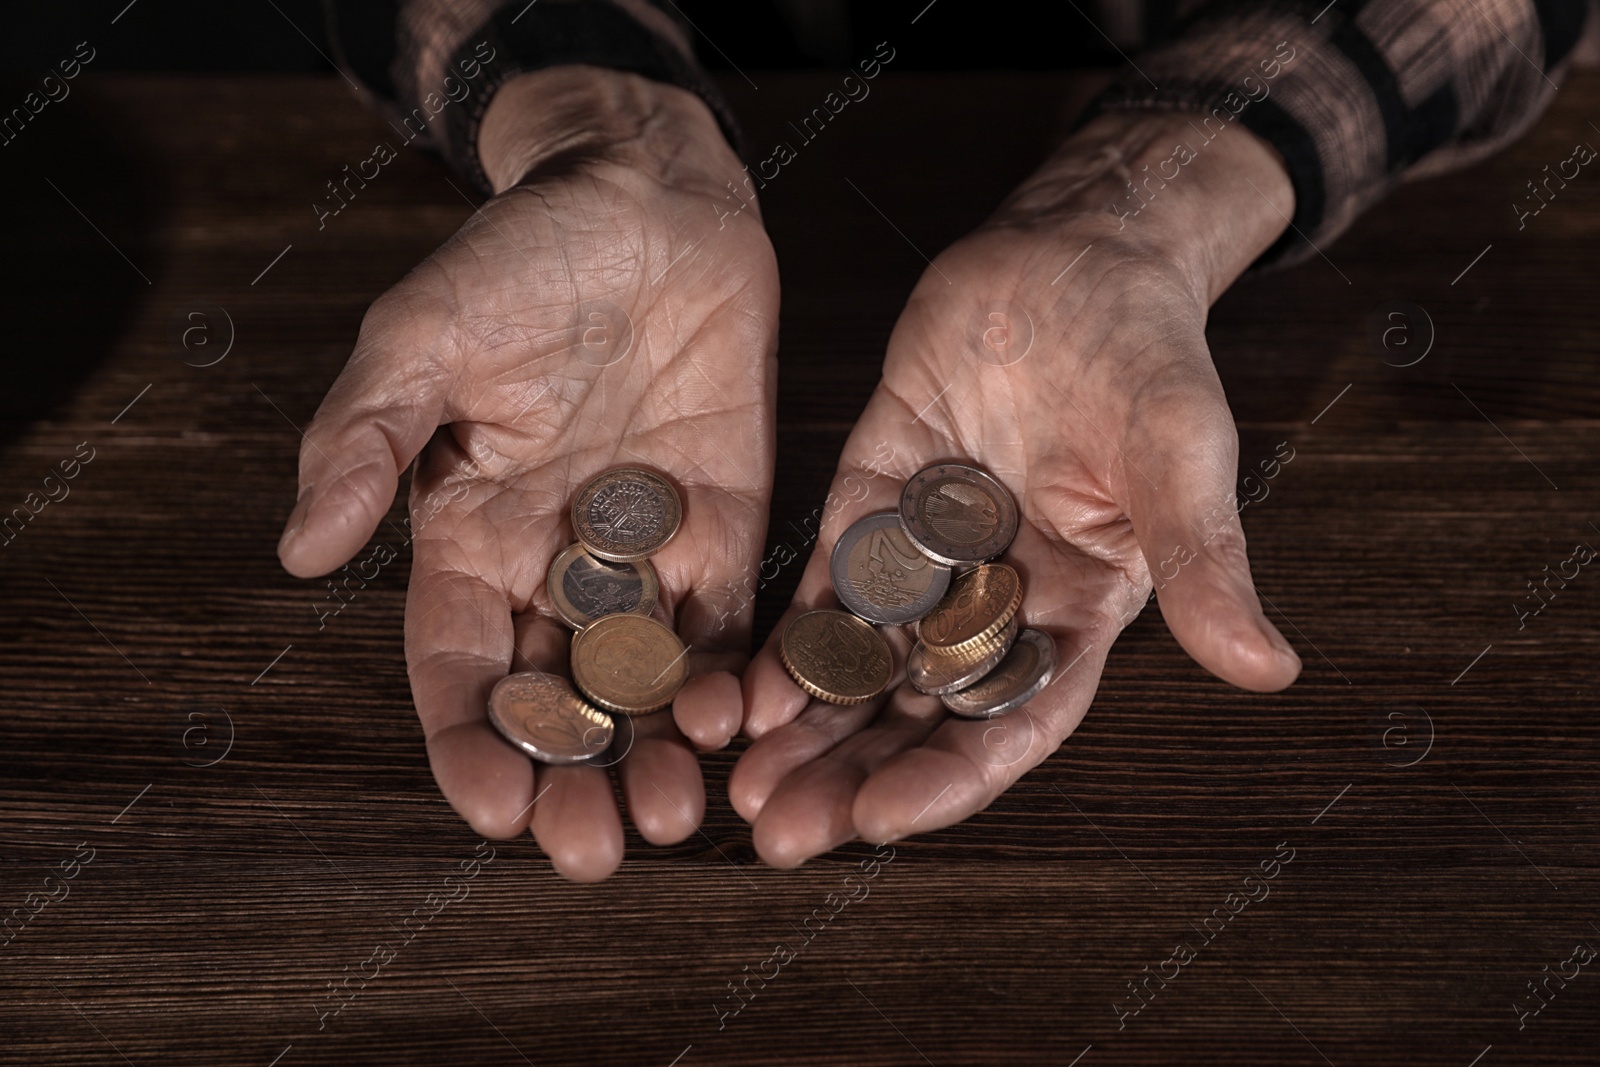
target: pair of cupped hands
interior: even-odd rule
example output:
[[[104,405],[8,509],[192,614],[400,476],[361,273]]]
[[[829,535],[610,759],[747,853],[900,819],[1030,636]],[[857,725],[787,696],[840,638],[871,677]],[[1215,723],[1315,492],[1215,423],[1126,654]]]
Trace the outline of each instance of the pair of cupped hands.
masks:
[[[982,809],[1062,743],[1087,712],[1111,644],[1157,589],[1162,614],[1179,643],[1202,667],[1243,688],[1272,692],[1293,682],[1301,662],[1258,605],[1235,507],[1237,434],[1203,334],[1208,306],[1282,231],[1294,207],[1287,173],[1273,150],[1240,127],[1204,146],[1182,114],[1102,115],[1079,130],[976,231],[940,254],[915,288],[889,340],[881,381],[845,446],[819,537],[788,613],[753,659],[748,644],[774,475],[779,268],[756,206],[730,213],[745,174],[708,108],[694,95],[629,74],[565,66],[516,77],[495,94],[480,130],[479,157],[498,194],[366,313],[352,357],[320,406],[300,452],[299,496],[278,549],[285,568],[302,577],[328,573],[354,557],[385,517],[409,464],[414,556],[404,625],[410,683],[439,789],[478,833],[504,839],[530,829],[561,875],[583,882],[607,878],[623,859],[622,818],[608,769],[536,764],[499,736],[486,717],[490,688],[510,671],[566,672],[569,639],[544,589],[550,560],[573,539],[567,511],[580,484],[612,465],[645,465],[667,473],[683,491],[683,528],[656,558],[662,607],[689,649],[691,676],[668,713],[644,717],[615,771],[630,820],[649,843],[675,844],[698,830],[707,798],[697,755],[750,737],[727,787],[765,862],[787,868],[858,837],[877,844],[953,824]],[[868,705],[838,707],[808,698],[781,666],[776,641],[794,613],[834,604],[827,557],[840,532],[863,515],[896,507],[901,483],[918,468],[943,459],[977,463],[1017,497],[1021,527],[1006,557],[1025,577],[1024,620],[1057,641],[1058,677],[1025,707],[991,721],[958,720],[902,680]],[[1144,181],[1181,139],[1200,155],[1169,183]],[[595,359],[589,329],[602,329],[618,358]]]

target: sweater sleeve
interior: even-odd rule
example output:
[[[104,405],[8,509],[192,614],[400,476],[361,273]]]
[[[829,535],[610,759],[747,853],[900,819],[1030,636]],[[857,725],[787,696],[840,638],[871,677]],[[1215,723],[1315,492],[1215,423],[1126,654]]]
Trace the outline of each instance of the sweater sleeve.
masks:
[[[1256,265],[1296,262],[1332,240],[1397,183],[1459,168],[1501,149],[1522,134],[1550,103],[1589,13],[1586,0],[1216,0],[1190,4],[1164,33],[1155,25],[1156,44],[1134,57],[1090,107],[1084,120],[1102,111],[1150,109],[1200,113],[1198,133],[1211,140],[1237,121],[1273,145],[1285,161],[1297,196],[1292,226]]]
[[[405,142],[437,150],[486,195],[492,191],[476,152],[481,121],[497,88],[518,74],[564,64],[586,64],[633,73],[692,91],[708,104],[731,142],[737,144],[737,129],[726,103],[694,57],[689,29],[651,0],[323,0],[339,67],[379,109]]]

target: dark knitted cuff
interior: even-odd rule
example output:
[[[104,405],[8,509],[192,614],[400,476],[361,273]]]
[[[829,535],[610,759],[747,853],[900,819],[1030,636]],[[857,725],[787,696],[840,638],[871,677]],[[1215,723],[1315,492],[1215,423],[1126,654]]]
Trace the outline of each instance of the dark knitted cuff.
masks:
[[[629,72],[693,92],[709,106],[730,143],[737,149],[740,133],[725,100],[696,62],[669,41],[609,2],[519,5],[503,6],[458,49],[449,66],[471,90],[459,105],[442,109],[441,149],[446,158],[487,195],[493,191],[476,152],[481,121],[496,90],[515,75],[556,66],[582,64]]]
[[[1248,128],[1274,146],[1286,164],[1296,194],[1294,218],[1283,236],[1257,260],[1252,269],[1311,253],[1307,241],[1324,226],[1327,215],[1327,178],[1322,157],[1298,110],[1286,110],[1282,101],[1292,76],[1302,86],[1309,38],[1321,35],[1293,5],[1268,4],[1247,9],[1211,10],[1178,31],[1182,36],[1141,55],[1090,103],[1079,124],[1108,111],[1157,111],[1194,113],[1196,132],[1190,147],[1200,156],[1209,142],[1235,126]]]

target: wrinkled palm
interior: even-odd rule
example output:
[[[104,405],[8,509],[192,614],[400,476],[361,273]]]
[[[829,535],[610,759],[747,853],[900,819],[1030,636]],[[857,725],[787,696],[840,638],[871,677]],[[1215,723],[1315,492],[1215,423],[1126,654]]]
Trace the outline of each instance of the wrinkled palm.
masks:
[[[734,769],[731,800],[753,825],[757,849],[771,863],[791,866],[858,835],[876,843],[955,823],[981,809],[1061,744],[1087,712],[1112,641],[1145,604],[1158,574],[1161,608],[1176,637],[1198,662],[1233,683],[1253,689],[1281,689],[1298,673],[1299,661],[1258,607],[1231,498],[1237,455],[1236,433],[1203,336],[1206,304],[1178,271],[1090,223],[1068,222],[1045,233],[1023,228],[988,228],[950,248],[922,277],[891,337],[882,381],[846,445],[834,486],[841,496],[862,497],[845,480],[865,482],[868,493],[828,521],[789,614],[836,603],[828,580],[827,553],[848,524],[870,512],[894,508],[905,478],[932,461],[973,461],[998,477],[1017,495],[1022,526],[1006,558],[1025,580],[1024,621],[1056,639],[1057,679],[1026,707],[989,721],[953,718],[938,701],[900,682],[874,704],[841,708],[811,700],[790,679],[775,654],[779,628],[745,674],[746,730],[756,740]]]
[[[279,550],[287,568],[300,575],[322,574],[349,559],[371,534],[393,500],[399,471],[419,456],[411,487],[414,556],[404,634],[412,687],[435,777],[446,798],[479,832],[503,838],[528,825],[562,874],[584,880],[607,876],[621,860],[622,827],[608,772],[597,767],[537,767],[493,731],[484,710],[489,689],[510,670],[566,671],[567,639],[543,588],[550,561],[572,538],[567,508],[582,482],[612,465],[644,465],[668,474],[685,496],[680,534],[656,558],[665,612],[689,647],[692,678],[670,714],[640,719],[617,772],[631,817],[645,838],[663,844],[691,834],[704,812],[704,789],[694,749],[723,746],[740,723],[741,700],[735,672],[743,663],[752,606],[744,593],[763,541],[772,479],[774,360],[778,295],[775,257],[754,211],[718,224],[721,189],[683,167],[664,181],[631,167],[591,161],[504,192],[368,311],[352,358],[317,412],[301,454],[301,497]]]

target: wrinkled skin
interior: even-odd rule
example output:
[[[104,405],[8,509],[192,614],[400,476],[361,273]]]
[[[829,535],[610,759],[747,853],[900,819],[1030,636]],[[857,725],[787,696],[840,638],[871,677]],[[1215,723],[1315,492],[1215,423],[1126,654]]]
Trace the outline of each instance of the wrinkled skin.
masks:
[[[1263,613],[1252,584],[1233,494],[1238,437],[1203,335],[1207,306],[1258,247],[1227,267],[1217,255],[1183,256],[1164,237],[1184,216],[1175,181],[1165,217],[1120,221],[1100,200],[1079,191],[1043,210],[1035,194],[938,257],[916,287],[890,339],[882,381],[847,442],[832,490],[850,503],[828,517],[788,615],[837,604],[829,583],[827,557],[840,532],[863,515],[896,507],[903,480],[928,463],[957,459],[985,467],[1014,492],[1021,515],[1020,529],[1006,558],[1024,577],[1024,621],[1056,639],[1057,678],[1025,707],[990,721],[958,719],[898,677],[885,698],[860,707],[837,707],[811,699],[788,677],[776,653],[783,622],[745,674],[746,730],[756,740],[737,765],[730,785],[733,804],[754,826],[756,848],[769,863],[789,867],[856,837],[878,843],[952,824],[983,808],[1060,745],[1084,718],[1115,636],[1140,612],[1158,579],[1161,611],[1180,644],[1202,665],[1234,685],[1262,691],[1283,688],[1299,673],[1300,661]],[[1059,184],[1073,190],[1085,168],[1070,166]],[[892,635],[900,664],[909,640]],[[1192,178],[1196,198],[1209,189]]]
[[[487,719],[486,701],[493,684],[511,670],[566,673],[568,638],[544,590],[548,564],[573,538],[567,511],[582,482],[613,465],[644,465],[668,474],[683,494],[684,526],[656,557],[664,613],[688,646],[691,677],[670,713],[637,719],[637,736],[615,769],[630,816],[647,841],[671,844],[695,831],[704,813],[705,794],[695,750],[724,746],[741,722],[738,672],[748,654],[750,598],[742,593],[764,543],[774,456],[772,416],[778,291],[776,259],[754,209],[718,223],[725,177],[738,166],[706,112],[703,133],[666,154],[627,148],[562,157],[487,203],[448,242],[370,307],[350,361],[318,410],[301,453],[301,495],[279,548],[285,567],[303,577],[331,571],[358,552],[391,505],[399,473],[418,456],[410,493],[414,553],[404,637],[413,693],[436,781],[447,800],[480,834],[508,838],[528,826],[557,869],[573,880],[604,879],[622,859],[622,823],[607,769],[535,764],[499,736]]]
[[[1176,120],[1139,116],[1098,120],[1072,139],[983,229],[942,254],[919,283],[891,338],[882,382],[846,446],[834,490],[849,503],[828,517],[790,613],[832,603],[826,555],[850,521],[895,505],[900,481],[931,461],[959,459],[985,466],[1016,493],[1023,523],[1008,556],[1027,583],[1022,615],[1057,641],[1057,679],[1026,707],[992,721],[960,721],[901,683],[871,705],[842,709],[808,700],[777,661],[778,628],[740,680],[772,482],[777,266],[754,206],[729,216],[725,183],[740,170],[706,110],[688,95],[615,74],[559,68],[521,78],[534,102],[568,126],[526,137],[506,191],[369,311],[350,362],[319,409],[301,453],[301,494],[279,548],[286,567],[299,576],[326,573],[355,555],[384,517],[404,468],[418,457],[410,498],[415,554],[406,617],[407,662],[435,776],[447,800],[482,834],[508,838],[529,825],[559,872],[578,881],[605,878],[621,863],[623,826],[605,769],[535,765],[492,730],[484,708],[490,688],[510,670],[564,671],[568,643],[543,589],[549,561],[572,538],[566,510],[581,483],[614,464],[646,464],[667,473],[684,490],[684,529],[656,558],[665,612],[689,646],[692,677],[669,714],[646,717],[616,771],[634,825],[652,843],[680,841],[700,824],[706,796],[694,752],[722,747],[740,727],[755,741],[736,765],[729,792],[767,862],[788,867],[857,836],[880,842],[955,823],[986,805],[1061,744],[1086,714],[1111,644],[1155,589],[1176,639],[1203,667],[1248,690],[1278,690],[1296,677],[1300,662],[1259,608],[1234,507],[1238,439],[1203,336],[1207,307],[1282,229],[1293,203],[1283,166],[1248,132],[1229,133],[1134,217],[1105,205],[1139,166],[1168,153]],[[617,100],[646,100],[634,134],[596,149],[585,130]],[[582,83],[571,108],[551,89]]]

